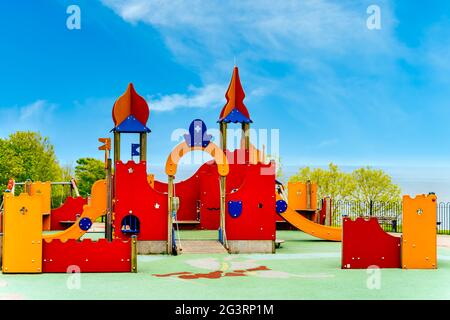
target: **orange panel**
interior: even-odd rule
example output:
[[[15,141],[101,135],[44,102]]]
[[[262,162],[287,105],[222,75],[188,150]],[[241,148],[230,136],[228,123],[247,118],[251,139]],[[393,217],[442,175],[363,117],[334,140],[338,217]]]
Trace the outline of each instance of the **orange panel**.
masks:
[[[311,191],[310,206],[308,209],[307,190],[307,183],[299,182],[288,182],[288,203],[291,208],[295,210],[317,210],[317,184],[311,183],[310,185]]]
[[[435,195],[419,195],[414,198],[406,195],[403,198],[403,224],[402,247],[402,267],[405,269],[432,269],[437,268],[437,240],[436,223],[437,199]]]

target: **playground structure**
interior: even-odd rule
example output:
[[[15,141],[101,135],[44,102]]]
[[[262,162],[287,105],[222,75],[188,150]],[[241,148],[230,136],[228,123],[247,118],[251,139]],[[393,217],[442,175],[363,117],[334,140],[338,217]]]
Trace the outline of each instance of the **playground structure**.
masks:
[[[425,269],[437,269],[436,210],[436,197],[433,193],[428,195],[419,195],[413,198],[407,195],[403,196],[402,226],[403,230],[401,237],[388,234],[382,230],[376,218],[358,218],[354,221],[346,217],[343,218],[342,269],[359,269],[374,266],[382,268]]]
[[[343,268],[355,268],[375,264],[381,254],[384,267],[400,266],[399,242],[378,231],[376,220],[358,220],[353,222],[344,217],[344,229],[331,227],[331,198],[323,198],[321,211],[317,207],[317,185],[310,182],[288,184],[288,195],[275,178],[275,161],[266,161],[264,154],[250,143],[250,115],[243,101],[245,96],[241,84],[237,67],[235,67],[226,96],[227,101],[220,114],[218,121],[221,134],[219,144],[213,142],[206,125],[202,120],[196,119],[191,122],[182,142],[175,146],[168,156],[165,167],[168,182],[156,181],[152,173],[147,173],[147,149],[149,106],[130,83],[124,94],[113,105],[113,141],[109,138],[100,138],[100,148],[105,154],[105,179],[94,183],[89,199],[70,196],[61,207],[50,210],[51,182],[27,182],[23,193],[15,195],[13,182],[10,191],[4,194],[2,269],[4,273],[66,272],[75,265],[83,272],[137,272],[137,254],[180,254],[183,250],[175,236],[175,226],[184,222],[199,229],[217,230],[217,241],[230,253],[276,253],[276,222],[284,220],[296,228],[324,240],[343,241]],[[431,232],[419,237],[418,227],[433,211],[432,205],[419,204],[425,214],[415,218],[416,203],[405,196],[404,201],[402,263],[405,268],[424,268],[437,265],[431,248],[437,246]],[[175,181],[179,163],[182,157],[194,151],[203,151],[214,159],[202,164],[190,178],[179,182]],[[131,144],[132,156],[139,156],[139,162],[121,160],[121,137],[125,134],[139,134],[139,144]],[[242,132],[240,147],[234,151],[227,148],[227,129],[229,124],[240,124]],[[105,239],[94,241],[83,237],[92,226],[94,221],[105,216]],[[427,218],[426,223],[420,226],[431,230],[433,221]],[[54,233],[42,233],[49,230],[59,230]],[[425,254],[426,264],[422,261]]]

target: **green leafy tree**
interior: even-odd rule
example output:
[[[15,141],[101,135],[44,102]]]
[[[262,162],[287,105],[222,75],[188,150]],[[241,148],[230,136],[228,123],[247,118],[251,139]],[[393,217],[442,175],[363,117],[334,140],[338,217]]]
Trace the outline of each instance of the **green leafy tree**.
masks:
[[[96,180],[105,179],[105,172],[104,163],[98,159],[90,158],[81,158],[76,161],[75,174],[79,191],[81,196],[87,196],[91,191],[92,186]]]
[[[74,194],[71,194],[71,189],[69,185],[55,185],[53,186],[52,187],[52,207],[58,207],[62,205],[68,196],[74,196]],[[61,176],[60,181],[69,182],[74,176],[73,168],[71,164],[66,164],[61,167]]]
[[[400,200],[401,191],[399,187],[393,183],[392,178],[382,170],[368,167],[359,168],[350,173],[343,172],[334,164],[330,163],[327,169],[305,167],[300,169],[298,173],[290,178],[290,182],[303,182],[310,181],[318,184],[318,198],[321,199],[326,196],[330,196],[334,201],[335,205],[338,201],[348,201],[349,207],[346,207],[347,212],[351,212],[358,215],[376,215],[381,212],[397,215],[400,213],[398,204]],[[339,218],[341,206],[335,206],[335,216]]]
[[[369,210],[357,206],[352,210],[356,213],[361,214],[367,214],[367,210],[372,215],[377,215],[380,213],[399,216],[400,212],[400,207],[398,204],[401,200],[401,189],[397,185],[393,183],[391,177],[380,169],[375,169],[368,167],[365,167],[354,170],[352,173],[352,177],[355,182],[355,188],[352,195],[352,199],[357,203],[365,203],[370,205]]]
[[[23,181],[30,179],[33,181],[51,181],[60,180],[62,173],[61,168],[56,157],[53,146],[47,137],[42,137],[38,132],[27,132],[19,131],[12,134],[6,139],[0,139],[0,187],[4,190],[9,179],[13,178],[17,181]]]
[[[355,188],[355,183],[353,180],[351,175],[340,170],[337,165],[330,163],[328,169],[316,168],[312,169],[308,167],[301,168],[297,174],[290,177],[289,182],[305,182],[310,181],[318,185],[318,200],[328,196],[335,200],[350,200]]]

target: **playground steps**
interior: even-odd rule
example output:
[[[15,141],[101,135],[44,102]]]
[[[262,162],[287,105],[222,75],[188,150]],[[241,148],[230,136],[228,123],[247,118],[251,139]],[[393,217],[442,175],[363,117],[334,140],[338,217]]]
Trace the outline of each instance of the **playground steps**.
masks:
[[[224,254],[228,253],[227,251],[219,241],[215,240],[181,240],[181,247],[182,249],[181,254],[203,254],[220,253],[224,253]]]

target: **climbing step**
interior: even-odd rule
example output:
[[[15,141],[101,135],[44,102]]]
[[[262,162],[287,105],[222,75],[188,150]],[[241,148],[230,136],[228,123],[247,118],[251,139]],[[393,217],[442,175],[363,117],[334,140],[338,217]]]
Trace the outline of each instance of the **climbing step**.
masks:
[[[227,251],[219,241],[215,240],[181,240],[181,247],[182,249],[181,254],[202,254],[223,253],[228,253]]]

